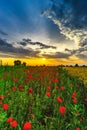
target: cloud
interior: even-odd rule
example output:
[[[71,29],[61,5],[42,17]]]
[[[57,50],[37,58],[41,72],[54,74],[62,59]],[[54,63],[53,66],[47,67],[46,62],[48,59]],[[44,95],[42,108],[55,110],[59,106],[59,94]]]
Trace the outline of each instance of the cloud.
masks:
[[[6,56],[4,57],[23,57],[21,58],[28,57],[40,57],[41,55],[40,56],[41,49],[48,49],[49,48],[56,49],[56,47],[47,45],[40,42],[32,42],[31,39],[24,39],[20,42],[14,43],[16,44],[12,43],[9,43],[9,42],[5,40],[0,38],[0,56],[2,57]],[[37,45],[41,47],[38,49],[34,49],[29,47],[29,46],[25,48],[25,46],[27,46],[28,45]],[[21,45],[23,46],[20,46]]]
[[[1,30],[0,29],[0,34],[5,36],[9,35],[8,34]]]
[[[70,54],[72,55],[70,56],[74,55],[79,58],[83,60],[87,61],[87,45],[83,46],[83,47],[78,49],[72,50],[66,48],[65,51],[66,52]]]
[[[1,55],[0,56],[2,57],[6,56],[6,57],[10,56],[8,57],[23,57],[21,58],[26,57],[39,57],[39,55],[40,51],[38,50],[34,50],[30,48],[26,49],[22,48],[23,47],[18,47],[18,48],[13,46],[13,45],[7,42],[6,40],[0,39],[0,53]],[[7,54],[8,54],[9,55],[7,55]]]
[[[8,43],[5,39],[1,39],[0,37],[0,49],[4,47],[9,48],[13,47],[12,46],[12,45]]]
[[[86,54],[78,54],[77,57],[85,61],[87,61],[87,51]]]
[[[54,53],[56,54],[43,54],[44,57],[49,58],[63,58],[70,59],[68,58],[72,55],[68,53],[58,52]]]
[[[20,42],[17,43],[23,45],[21,46],[32,45],[36,45],[40,46],[40,49],[45,49],[49,48],[56,49],[56,47],[54,46],[47,45],[40,42],[34,42],[30,39],[24,39]]]
[[[71,53],[71,54],[82,53],[86,51],[87,51],[87,46],[83,47],[78,49],[72,50],[66,48],[65,51]]]
[[[58,0],[57,1],[55,0],[49,0],[50,3],[51,1],[51,6],[45,11],[43,12],[43,16],[44,14],[46,15],[57,25],[60,30],[61,34],[63,34],[67,38],[71,40],[75,41],[75,43],[79,46],[84,46],[84,41],[86,45],[87,43],[85,42],[87,39],[87,0],[82,0],[84,1],[79,0],[75,1],[77,0],[60,0],[62,1]]]

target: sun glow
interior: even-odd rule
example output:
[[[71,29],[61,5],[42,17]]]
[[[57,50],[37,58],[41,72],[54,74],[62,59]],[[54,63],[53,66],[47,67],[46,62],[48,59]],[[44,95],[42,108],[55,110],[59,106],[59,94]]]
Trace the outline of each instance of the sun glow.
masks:
[[[47,58],[42,58],[43,61],[47,60],[45,59]]]

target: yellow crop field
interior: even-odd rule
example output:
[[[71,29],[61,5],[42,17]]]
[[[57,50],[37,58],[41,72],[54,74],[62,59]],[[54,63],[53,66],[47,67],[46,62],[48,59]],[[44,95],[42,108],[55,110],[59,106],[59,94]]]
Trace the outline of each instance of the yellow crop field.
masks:
[[[64,67],[69,73],[70,75],[74,76],[78,76],[80,80],[84,82],[85,85],[87,85],[87,67]]]

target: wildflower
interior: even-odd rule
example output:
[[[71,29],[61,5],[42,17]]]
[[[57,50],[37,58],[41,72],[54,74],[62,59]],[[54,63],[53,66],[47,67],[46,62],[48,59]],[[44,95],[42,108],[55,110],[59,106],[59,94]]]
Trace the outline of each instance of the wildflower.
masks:
[[[81,118],[78,120],[81,122],[84,120]]]
[[[18,124],[16,120],[15,120],[11,122],[10,125],[11,127],[16,128]]]
[[[12,117],[9,117],[6,122],[9,123],[13,121]]]
[[[17,89],[16,87],[12,87],[11,90],[14,91]]]
[[[80,127],[77,127],[76,130],[81,130]]]
[[[46,88],[49,90],[51,90],[51,87],[49,86]]]
[[[0,100],[4,99],[4,96],[0,96]]]
[[[19,91],[23,92],[23,86],[21,85],[18,86],[19,90]]]
[[[18,80],[18,78],[15,78],[13,80],[16,84]]]
[[[58,89],[58,86],[56,86],[56,89]]]
[[[87,102],[87,98],[85,98],[84,101]]]
[[[8,110],[8,104],[4,104],[3,107],[4,110]]]
[[[64,101],[58,96],[57,99],[58,102],[61,103]]]
[[[64,115],[66,111],[66,107],[62,106],[61,107],[60,105],[59,110],[62,115]]]
[[[63,86],[62,85],[60,89],[63,91],[64,91],[65,87]]]
[[[32,79],[34,77],[31,75],[29,75],[29,78]]]
[[[33,89],[31,88],[29,88],[28,93],[29,94],[33,92]]]
[[[58,83],[58,79],[53,79],[54,84],[55,83]]]
[[[23,130],[30,130],[32,127],[30,122],[26,122],[23,127]]]
[[[74,113],[79,114],[79,112],[77,111]]]
[[[74,98],[76,97],[76,93],[74,91],[71,97]]]
[[[50,97],[51,96],[50,92],[46,92],[46,96]]]
[[[57,83],[58,83],[58,79],[55,79],[54,82]]]
[[[21,89],[24,87],[21,85],[19,85],[18,88]]]
[[[73,100],[73,103],[77,103],[77,99],[75,97]]]

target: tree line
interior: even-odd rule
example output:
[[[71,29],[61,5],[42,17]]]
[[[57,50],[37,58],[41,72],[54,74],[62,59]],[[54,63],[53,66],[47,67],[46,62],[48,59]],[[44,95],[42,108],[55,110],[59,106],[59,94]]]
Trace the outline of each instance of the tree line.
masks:
[[[14,62],[14,66],[22,66],[20,65],[26,66],[26,62],[21,63],[21,61],[19,60],[15,60]]]

